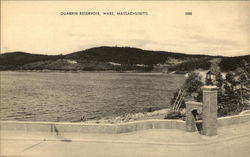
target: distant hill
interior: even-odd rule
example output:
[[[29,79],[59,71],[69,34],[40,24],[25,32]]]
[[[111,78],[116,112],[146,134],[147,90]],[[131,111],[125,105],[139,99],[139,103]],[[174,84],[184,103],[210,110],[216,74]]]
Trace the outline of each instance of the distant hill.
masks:
[[[105,46],[101,47],[97,47],[64,55],[41,55],[22,52],[12,52],[0,54],[0,70],[71,70],[69,71],[85,70],[89,71],[94,70],[105,70],[126,71],[130,70],[145,71],[153,71],[157,70],[172,71],[179,71],[184,72],[193,70],[197,69],[201,69],[208,70],[211,64],[214,60],[219,61],[219,65],[223,71],[232,70],[236,69],[236,68],[244,58],[249,64],[250,60],[250,55],[235,57],[210,56],[208,55],[191,55],[182,53],[178,53],[161,51],[156,51],[144,50],[136,48],[124,47],[108,47]]]
[[[28,53],[24,52],[10,52],[8,53],[0,54],[0,70],[17,70],[21,68],[23,66],[27,64],[36,62],[41,61],[55,60],[60,58],[60,56],[45,55],[33,54]]]

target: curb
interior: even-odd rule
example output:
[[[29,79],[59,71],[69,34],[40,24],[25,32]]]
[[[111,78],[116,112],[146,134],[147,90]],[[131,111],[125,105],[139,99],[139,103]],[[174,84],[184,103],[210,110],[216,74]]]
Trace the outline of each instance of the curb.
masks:
[[[130,144],[137,144],[156,145],[161,145],[180,146],[194,146],[209,145],[224,142],[236,139],[247,137],[247,136],[250,137],[250,133],[246,134],[243,134],[226,138],[220,139],[218,139],[218,137],[210,139],[205,139],[209,141],[197,142],[191,142],[193,143],[187,142],[166,142],[146,142],[141,141],[141,142],[136,141],[132,141],[108,140],[89,140],[91,139],[85,140],[79,140],[61,139],[49,139],[51,138],[45,139],[19,139],[3,138],[0,140],[15,141],[21,141],[25,140],[29,141],[33,141],[56,142],[60,141],[63,142],[82,142],[101,143],[105,143]]]

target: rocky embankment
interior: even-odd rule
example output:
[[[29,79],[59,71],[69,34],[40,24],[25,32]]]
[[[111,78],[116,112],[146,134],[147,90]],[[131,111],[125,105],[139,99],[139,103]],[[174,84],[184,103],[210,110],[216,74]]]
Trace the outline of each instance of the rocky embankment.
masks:
[[[124,116],[110,117],[103,118],[98,120],[86,120],[85,123],[95,123],[100,124],[98,123],[105,124],[115,124],[119,123],[130,122],[138,120],[155,119],[164,119],[164,117],[169,111],[169,109],[162,109],[160,110],[159,110],[151,112],[147,112],[143,113],[141,112],[133,114],[128,114]]]

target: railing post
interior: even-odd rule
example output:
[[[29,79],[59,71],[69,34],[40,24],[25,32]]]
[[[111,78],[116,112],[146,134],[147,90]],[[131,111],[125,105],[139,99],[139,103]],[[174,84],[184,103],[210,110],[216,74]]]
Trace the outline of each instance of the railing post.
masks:
[[[213,136],[217,135],[217,89],[219,89],[215,86],[204,86],[202,87],[203,95],[203,99],[202,116],[202,122],[203,120],[202,126],[202,130],[203,128],[202,134],[208,136]]]

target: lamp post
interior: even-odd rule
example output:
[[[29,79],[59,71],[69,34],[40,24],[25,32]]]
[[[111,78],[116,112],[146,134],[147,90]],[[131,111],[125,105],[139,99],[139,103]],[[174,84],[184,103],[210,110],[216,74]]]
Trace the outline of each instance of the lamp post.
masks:
[[[203,98],[202,117],[202,121],[203,119],[202,125],[203,129],[202,134],[209,136],[213,136],[217,135],[217,92],[218,88],[213,84],[215,80],[215,72],[214,74],[211,70],[206,73],[206,86],[203,86],[202,88],[203,94]]]
[[[209,85],[213,85],[213,81],[215,80],[215,73],[211,72],[213,71],[208,71],[206,74],[206,84]]]

